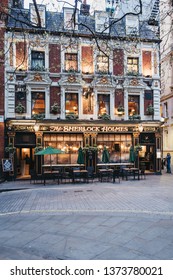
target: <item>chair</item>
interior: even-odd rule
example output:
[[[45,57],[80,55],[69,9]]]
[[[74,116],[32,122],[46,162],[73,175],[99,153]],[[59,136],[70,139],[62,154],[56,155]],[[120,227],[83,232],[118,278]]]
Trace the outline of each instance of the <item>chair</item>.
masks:
[[[140,170],[140,171],[139,175],[141,179],[146,179],[146,172],[145,174],[146,168],[142,166]]]
[[[115,183],[115,180],[118,179],[120,184],[120,169],[115,169],[113,172],[113,183]]]
[[[43,178],[41,174],[37,174],[35,170],[34,169],[30,169],[30,184],[31,184],[33,180],[34,185],[39,179],[41,183],[42,183]]]
[[[92,180],[93,183],[94,177],[94,167],[90,166],[86,168],[88,172],[87,177],[88,183],[90,179],[91,180]]]
[[[65,183],[67,182],[71,182],[73,180],[73,176],[72,169],[70,168],[66,168],[62,170],[61,177],[62,182],[64,179]]]

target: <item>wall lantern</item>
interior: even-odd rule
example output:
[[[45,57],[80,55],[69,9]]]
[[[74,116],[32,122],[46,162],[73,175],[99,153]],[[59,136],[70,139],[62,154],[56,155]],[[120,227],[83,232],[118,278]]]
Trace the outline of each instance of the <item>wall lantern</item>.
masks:
[[[39,124],[36,123],[34,126],[34,131],[37,132],[39,131]]]
[[[141,133],[142,132],[144,128],[142,124],[139,124],[138,127],[138,131]]]

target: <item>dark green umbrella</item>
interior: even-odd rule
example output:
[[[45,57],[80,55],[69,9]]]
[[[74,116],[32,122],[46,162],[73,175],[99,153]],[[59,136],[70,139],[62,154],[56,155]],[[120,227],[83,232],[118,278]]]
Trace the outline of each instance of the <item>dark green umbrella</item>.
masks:
[[[84,164],[84,154],[82,149],[81,146],[78,150],[78,154],[77,163],[80,164]]]
[[[46,155],[59,154],[64,153],[64,151],[54,148],[50,146],[48,146],[48,147],[34,154],[37,155]]]
[[[48,147],[42,150],[35,153],[35,155],[50,155],[50,165],[51,163],[51,155],[54,154],[61,154],[65,152],[59,149],[54,148],[50,146],[48,146]]]
[[[136,158],[136,156],[135,151],[133,146],[131,146],[130,149],[129,158],[129,162],[130,162],[134,163]]]
[[[102,162],[107,163],[109,163],[109,153],[106,147],[104,147],[102,157]]]

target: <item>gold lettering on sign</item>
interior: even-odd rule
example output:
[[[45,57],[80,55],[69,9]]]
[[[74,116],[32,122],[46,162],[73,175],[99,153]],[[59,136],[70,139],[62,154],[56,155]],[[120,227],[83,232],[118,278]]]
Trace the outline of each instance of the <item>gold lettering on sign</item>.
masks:
[[[105,126],[101,127],[97,126],[78,126],[50,126],[50,131],[65,132],[127,132],[129,131],[128,127],[121,127]]]

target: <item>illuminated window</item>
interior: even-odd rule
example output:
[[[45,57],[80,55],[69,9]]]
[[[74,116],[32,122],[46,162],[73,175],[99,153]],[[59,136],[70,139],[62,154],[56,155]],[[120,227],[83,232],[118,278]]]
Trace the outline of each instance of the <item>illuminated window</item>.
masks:
[[[67,71],[71,71],[69,70],[73,71],[77,71],[78,69],[78,63],[77,54],[75,53],[76,54],[72,53],[66,53],[65,56],[65,70]]]
[[[129,74],[133,75],[138,74],[139,70],[139,63],[138,58],[129,57],[128,59],[127,57],[127,70],[128,74]]]
[[[44,52],[36,51],[32,51],[31,54],[31,69],[34,70],[43,71],[45,68],[45,54]]]
[[[32,110],[32,116],[39,114],[43,114],[44,116],[45,112],[45,93],[33,92],[31,93],[32,97],[32,103],[31,101]]]
[[[129,95],[128,102],[128,108],[129,116],[138,115],[139,115],[140,111],[139,113],[139,96]]]
[[[108,94],[98,94],[98,116],[100,116],[104,114],[110,114],[110,95]]]
[[[78,114],[78,94],[76,93],[66,93],[65,96],[65,113],[66,115],[71,114],[79,115]]]
[[[97,71],[100,72],[108,73],[109,71],[109,60],[108,56],[107,56],[100,52],[98,56],[97,54]]]

